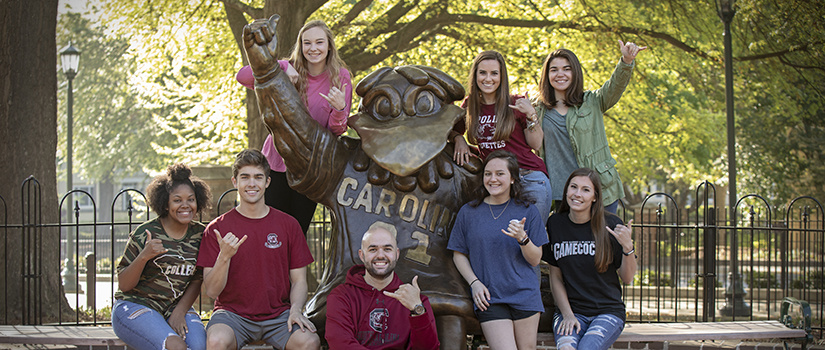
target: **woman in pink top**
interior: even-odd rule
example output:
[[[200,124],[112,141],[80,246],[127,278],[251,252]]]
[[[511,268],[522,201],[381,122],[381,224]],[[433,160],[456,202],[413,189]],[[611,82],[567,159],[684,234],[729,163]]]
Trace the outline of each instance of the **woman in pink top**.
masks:
[[[280,65],[290,78],[301,95],[312,118],[335,134],[340,135],[346,131],[352,98],[352,88],[350,72],[346,68],[346,64],[340,59],[331,31],[323,21],[314,20],[305,24],[299,32],[297,40],[288,60],[279,60]],[[272,180],[265,194],[266,204],[295,217],[306,234],[317,204],[289,187],[285,173],[286,167],[273,142],[271,133],[265,141],[262,150],[270,165]],[[239,82],[250,89],[254,88],[254,78],[250,66],[245,66],[238,73],[236,77]]]

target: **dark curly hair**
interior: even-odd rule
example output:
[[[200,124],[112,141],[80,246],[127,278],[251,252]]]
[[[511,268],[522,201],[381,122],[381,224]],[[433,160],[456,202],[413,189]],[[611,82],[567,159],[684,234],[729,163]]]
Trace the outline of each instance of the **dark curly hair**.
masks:
[[[192,188],[195,194],[197,207],[195,214],[199,214],[204,210],[211,208],[211,192],[208,184],[199,178],[193,175],[191,170],[187,165],[180,163],[168,166],[166,174],[155,177],[147,187],[148,206],[161,217],[168,217],[169,202],[170,194],[177,185],[187,185]]]
[[[509,195],[518,204],[525,206],[536,203],[534,199],[524,192],[521,181],[518,163],[516,155],[508,151],[499,149],[490,153],[485,160],[482,167],[482,176],[479,176],[478,184],[471,194],[472,199],[470,203],[471,207],[476,207],[480,205],[486,197],[490,195],[484,184],[484,178],[483,173],[486,169],[487,164],[494,159],[503,159],[507,164],[507,168],[513,181],[510,187]]]

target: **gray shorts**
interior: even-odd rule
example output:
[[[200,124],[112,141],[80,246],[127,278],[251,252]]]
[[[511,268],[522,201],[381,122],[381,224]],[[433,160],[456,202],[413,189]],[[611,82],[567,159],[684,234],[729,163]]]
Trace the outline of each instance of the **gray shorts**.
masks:
[[[226,310],[218,310],[213,313],[207,325],[207,333],[210,326],[217,324],[224,324],[230,327],[234,331],[237,347],[239,349],[251,342],[262,340],[266,343],[273,346],[277,349],[284,349],[292,332],[301,328],[298,324],[294,324],[291,331],[287,331],[287,323],[289,315],[289,308],[277,317],[273,319],[261,321],[253,321]]]

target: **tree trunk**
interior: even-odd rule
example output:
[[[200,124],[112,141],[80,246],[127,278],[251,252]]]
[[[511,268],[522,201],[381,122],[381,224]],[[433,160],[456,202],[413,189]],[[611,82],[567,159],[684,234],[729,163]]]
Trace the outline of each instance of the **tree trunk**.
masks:
[[[56,91],[58,72],[55,35],[58,0],[33,1],[21,0],[0,1],[0,64],[0,162],[2,169],[0,185],[0,223],[10,226],[0,231],[0,286],[0,321],[6,324],[31,324],[57,321],[58,310],[62,310],[64,319],[72,315],[61,289],[59,271],[59,232],[54,228],[45,228],[38,224],[57,222],[56,153],[57,136]],[[30,181],[21,191],[21,183],[31,175],[37,181]]]

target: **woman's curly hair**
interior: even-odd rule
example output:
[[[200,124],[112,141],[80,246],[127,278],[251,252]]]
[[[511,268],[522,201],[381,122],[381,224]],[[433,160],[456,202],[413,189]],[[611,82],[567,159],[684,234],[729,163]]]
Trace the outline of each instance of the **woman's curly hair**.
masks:
[[[177,185],[187,185],[191,187],[195,194],[197,207],[195,213],[198,214],[207,209],[211,208],[211,192],[207,183],[199,178],[193,175],[191,170],[187,165],[180,163],[168,166],[166,174],[155,177],[147,187],[148,206],[161,217],[166,217],[169,213],[169,202],[170,194]]]

